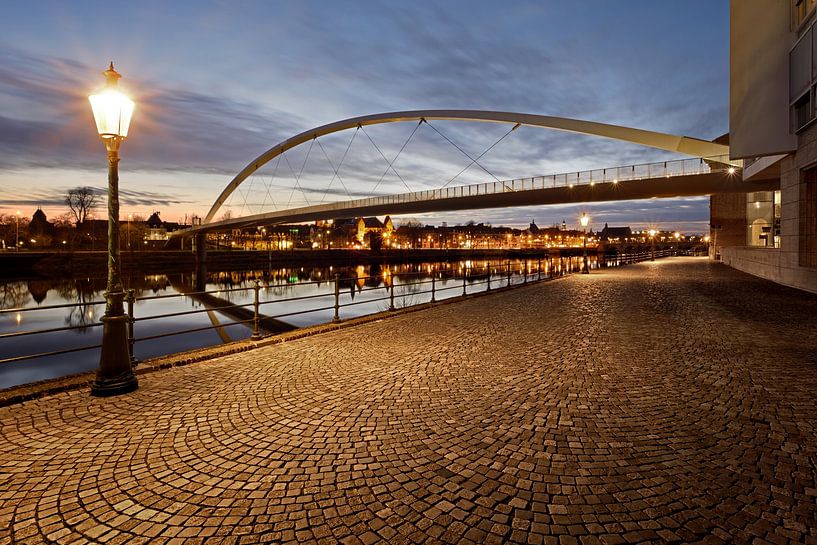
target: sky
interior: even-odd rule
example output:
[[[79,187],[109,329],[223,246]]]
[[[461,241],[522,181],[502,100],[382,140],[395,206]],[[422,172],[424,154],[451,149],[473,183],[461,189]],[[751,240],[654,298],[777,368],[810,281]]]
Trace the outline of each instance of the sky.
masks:
[[[104,194],[107,179],[104,147],[96,134],[87,96],[105,84],[101,74],[111,59],[122,76],[121,87],[137,102],[129,136],[122,146],[120,168],[121,214],[147,216],[155,210],[170,222],[205,213],[236,173],[277,142],[316,126],[357,115],[412,109],[478,109],[523,112],[590,120],[712,140],[728,131],[728,0],[657,1],[653,0],[529,1],[285,1],[65,2],[5,0],[0,29],[0,214],[31,214],[41,206],[51,219],[67,212],[63,196],[73,187],[90,185]],[[678,154],[592,137],[527,126],[506,135],[510,126],[440,120],[427,125],[397,123],[341,132],[295,148],[248,179],[219,213],[233,216],[348,198],[419,190],[681,158]],[[575,223],[582,210],[590,213],[594,229],[606,223],[705,232],[708,227],[708,197],[464,211],[397,217],[397,223],[411,219],[433,224],[473,221],[515,226]],[[446,138],[474,158],[499,141],[479,162],[458,175],[472,161]]]

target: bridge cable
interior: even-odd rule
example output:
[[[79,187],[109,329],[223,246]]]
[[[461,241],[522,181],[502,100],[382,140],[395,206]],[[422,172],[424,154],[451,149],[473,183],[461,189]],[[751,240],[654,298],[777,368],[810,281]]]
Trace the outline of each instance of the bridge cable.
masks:
[[[243,202],[241,210],[240,215],[243,214],[245,209],[249,209],[250,215],[253,211],[249,207],[247,201],[253,186],[256,174],[255,175],[255,171],[250,178],[250,183],[248,188],[244,191],[239,191],[239,193],[243,198]]]
[[[472,160],[472,164],[475,163],[483,170],[497,181],[500,182],[498,178],[486,168],[469,154],[440,131],[430,123],[426,119],[425,123],[429,126],[443,138],[467,157]]]
[[[518,123],[513,127],[500,138],[479,155],[474,159],[465,167],[447,182],[442,186],[443,188],[447,186],[459,176],[474,164],[481,158],[497,145],[505,138],[522,125]],[[506,188],[505,182],[499,182]],[[497,178],[494,176],[495,180]]]
[[[372,144],[375,148],[389,165],[387,169],[391,169],[403,183],[410,192],[411,190],[408,185],[402,177],[396,170],[386,157],[381,150],[363,127],[361,124],[359,127],[367,137]]]
[[[274,198],[270,193],[271,187],[276,177],[279,165],[280,165],[281,156],[280,154],[277,158],[274,169],[269,182],[266,186],[266,193],[259,212],[263,209],[266,203],[267,197],[271,200],[273,208],[276,209],[277,205]]]
[[[351,138],[336,169],[334,165],[319,140],[317,142],[320,148],[333,170],[334,174],[320,202],[323,203],[331,188],[331,186],[336,176],[346,192],[347,196],[351,199],[352,197],[348,189],[339,174],[339,171],[343,164],[357,133],[357,128]]]
[[[402,146],[392,161],[382,175],[372,190],[371,196],[374,196],[377,188],[380,184],[385,176],[388,172],[389,168],[395,163],[397,159],[408,144],[411,139],[417,131],[424,121],[422,119],[415,127],[403,144]]]
[[[309,200],[303,187],[300,183],[300,179],[307,163],[316,139],[316,137],[313,137],[303,162],[300,170],[298,174],[294,174],[296,173],[286,157],[285,160],[291,169],[296,181],[295,186],[291,193],[287,204],[287,208],[290,207],[295,188],[298,188],[301,192],[307,205],[310,205]]]

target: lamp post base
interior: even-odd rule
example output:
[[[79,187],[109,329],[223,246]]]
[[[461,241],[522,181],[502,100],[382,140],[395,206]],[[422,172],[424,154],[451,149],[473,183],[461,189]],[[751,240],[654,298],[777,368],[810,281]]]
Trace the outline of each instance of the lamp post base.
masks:
[[[109,397],[132,392],[138,389],[138,382],[133,372],[114,379],[103,380],[97,379],[94,382],[91,389],[91,395],[97,397]]]
[[[132,370],[128,343],[127,330],[128,316],[123,315],[105,316],[101,319],[103,323],[103,343],[100,358],[100,364],[90,394],[97,397],[105,397],[128,393],[138,389],[138,381]]]

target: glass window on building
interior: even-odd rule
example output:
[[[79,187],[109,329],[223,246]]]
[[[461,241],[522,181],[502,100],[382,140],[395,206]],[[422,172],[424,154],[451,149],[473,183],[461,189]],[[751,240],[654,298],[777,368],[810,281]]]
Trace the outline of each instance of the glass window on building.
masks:
[[[792,30],[796,30],[811,14],[814,10],[815,6],[817,6],[817,0],[791,0],[792,4],[792,8],[791,12],[792,16]]]
[[[780,240],[779,228],[780,224],[780,191],[771,191],[769,192],[756,192],[747,194],[746,216],[747,220],[747,245],[757,247],[779,248]]]

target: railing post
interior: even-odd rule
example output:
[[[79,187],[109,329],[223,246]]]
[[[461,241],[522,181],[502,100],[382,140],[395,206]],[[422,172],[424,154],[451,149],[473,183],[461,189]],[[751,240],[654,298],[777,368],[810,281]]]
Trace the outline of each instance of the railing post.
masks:
[[[468,270],[468,268],[466,267],[463,272],[463,291],[462,295],[465,296],[466,294],[466,282]]]
[[[251,340],[257,340],[261,338],[260,331],[260,315],[259,311],[260,301],[259,297],[260,291],[260,282],[257,280],[255,280],[254,285],[254,303],[253,326],[253,331],[251,336]]]
[[[431,303],[432,303],[436,302],[435,295],[436,273],[432,273],[432,277],[431,296]]]
[[[489,261],[488,265],[487,284],[486,292],[490,292],[491,290],[491,266]]]
[[[538,259],[538,270],[537,268],[538,274],[538,279],[540,282],[542,278],[541,269],[542,260],[540,256]]]
[[[394,305],[394,276],[391,277],[390,290],[390,302],[389,311],[395,311],[396,309]]]
[[[507,287],[511,287],[511,266],[510,259],[508,259],[507,266]]]
[[[128,324],[128,342],[131,364],[132,368],[135,368],[137,361],[134,354],[135,337],[134,336],[134,327],[135,319],[134,314],[135,294],[135,290],[129,289],[126,293]]]
[[[529,261],[526,257],[524,264],[524,283],[528,283],[529,262]]]
[[[340,274],[336,273],[334,276],[334,311],[333,322],[340,322],[339,312],[340,304],[339,306],[340,288]]]

